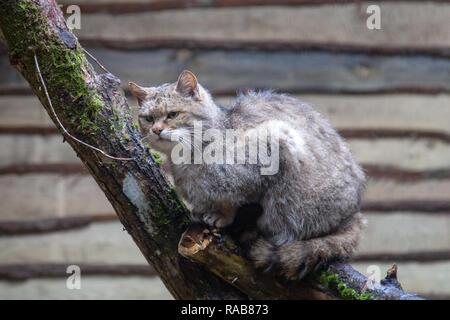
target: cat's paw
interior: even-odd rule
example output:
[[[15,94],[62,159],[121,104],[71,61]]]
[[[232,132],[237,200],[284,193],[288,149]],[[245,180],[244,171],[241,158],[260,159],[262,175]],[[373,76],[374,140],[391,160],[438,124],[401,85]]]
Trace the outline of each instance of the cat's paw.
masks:
[[[217,214],[207,213],[203,215],[203,222],[209,226],[216,228],[223,228],[231,224],[233,221],[225,216]]]

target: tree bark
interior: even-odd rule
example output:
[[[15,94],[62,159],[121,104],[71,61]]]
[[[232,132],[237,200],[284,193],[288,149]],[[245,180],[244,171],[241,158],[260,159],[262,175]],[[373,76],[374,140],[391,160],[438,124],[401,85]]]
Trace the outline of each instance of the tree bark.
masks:
[[[212,233],[206,234],[200,226],[193,226],[181,237],[190,224],[187,210],[161,170],[157,154],[144,144],[137,124],[133,122],[127,102],[119,85],[121,81],[109,73],[97,73],[86,58],[75,36],[68,30],[62,14],[54,0],[8,0],[0,2],[0,27],[7,43],[11,63],[20,71],[55,123],[58,124],[39,78],[34,58],[36,56],[54,108],[62,123],[72,135],[117,157],[135,158],[131,161],[112,160],[66,136],[62,128],[57,127],[83,162],[111,203],[123,225],[173,296],[178,299],[225,299],[314,298],[321,299],[352,298],[407,299],[416,298],[389,284],[385,286],[378,292],[367,288],[367,279],[345,264],[334,264],[326,271],[313,276],[305,282],[286,284],[275,278],[257,273],[246,259],[240,256],[236,247],[227,235],[220,236],[225,240],[218,241]]]
[[[137,125],[133,123],[129,108],[119,85],[119,79],[108,73],[98,74],[87,60],[80,45],[74,35],[68,30],[61,11],[53,0],[34,1],[30,0],[2,1],[0,5],[0,27],[7,43],[11,63],[20,71],[55,123],[58,123],[53,115],[38,76],[34,60],[35,53],[52,102],[59,119],[72,135],[103,150],[109,154],[121,157],[134,157],[133,161],[121,161],[111,160],[69,138],[67,140],[95,179],[113,206],[120,220],[147,260],[158,274],[172,295],[178,299],[247,299],[245,295],[204,268],[180,256],[177,251],[177,244],[181,235],[189,225],[188,212],[165,177],[158,164],[152,156],[152,152],[144,144]]]
[[[179,252],[184,256],[207,267],[212,272],[241,290],[254,299],[318,299],[322,300],[343,299],[370,300],[374,299],[381,300],[409,300],[422,299],[415,295],[404,292],[397,278],[397,266],[394,264],[380,284],[368,279],[345,263],[333,263],[326,270],[316,272],[299,282],[289,281],[272,276],[256,272],[249,261],[242,256],[240,249],[228,235],[216,233],[199,225],[191,225],[179,241]]]

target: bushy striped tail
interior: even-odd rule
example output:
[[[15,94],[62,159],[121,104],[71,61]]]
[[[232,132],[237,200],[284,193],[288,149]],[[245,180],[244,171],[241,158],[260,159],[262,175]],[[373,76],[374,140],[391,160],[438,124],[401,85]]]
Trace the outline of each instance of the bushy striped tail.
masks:
[[[251,247],[249,255],[256,267],[270,273],[279,274],[289,279],[295,279],[299,280],[309,273],[318,269],[330,262],[338,260],[346,260],[353,254],[357,247],[360,238],[361,232],[366,222],[361,213],[358,212],[342,224],[336,232],[325,236],[302,241],[295,241],[279,246],[275,246],[262,238],[258,238]]]

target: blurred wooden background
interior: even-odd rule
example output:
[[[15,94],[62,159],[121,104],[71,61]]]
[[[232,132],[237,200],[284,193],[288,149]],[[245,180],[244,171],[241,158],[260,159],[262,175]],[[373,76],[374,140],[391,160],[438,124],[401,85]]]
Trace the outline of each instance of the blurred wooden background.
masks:
[[[78,4],[81,8],[81,30],[74,31],[81,43],[113,73],[119,77],[126,92],[129,79],[146,86],[175,81],[180,71],[189,69],[196,73],[200,82],[210,89],[220,103],[227,104],[239,88],[273,88],[280,92],[288,92],[316,105],[347,139],[356,158],[366,169],[370,179],[363,208],[369,224],[353,266],[368,276],[370,265],[378,265],[383,276],[389,266],[398,262],[400,280],[406,290],[433,298],[450,298],[450,6],[449,1],[371,1],[381,7],[381,30],[368,30],[366,24],[368,3],[359,1],[278,1],[272,0],[232,1],[134,0],[132,4],[119,0],[64,0],[61,4]],[[165,288],[149,267],[127,233],[123,230],[106,198],[53,125],[23,79],[9,64],[5,46],[0,44],[0,298],[148,298],[171,298]],[[66,290],[66,267],[71,264],[80,265],[82,272],[82,290]],[[137,105],[130,97],[130,105]]]

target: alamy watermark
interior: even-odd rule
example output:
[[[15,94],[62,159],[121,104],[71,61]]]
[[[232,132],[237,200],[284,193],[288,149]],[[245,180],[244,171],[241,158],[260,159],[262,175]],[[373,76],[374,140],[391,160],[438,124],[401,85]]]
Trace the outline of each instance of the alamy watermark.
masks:
[[[66,270],[66,273],[71,275],[67,277],[66,284],[66,288],[69,290],[75,290],[73,289],[80,290],[81,288],[81,268],[77,265],[69,265]]]
[[[377,265],[369,265],[366,270],[366,272],[368,280],[366,284],[366,287],[371,290],[377,289],[380,285],[381,277],[381,268]]]
[[[369,5],[366,10],[366,13],[371,15],[367,18],[366,23],[366,25],[369,30],[380,30],[381,28],[381,10],[379,5]]]
[[[181,137],[176,135],[170,135],[171,141],[178,142],[172,149],[171,154],[171,161],[175,164],[238,164],[242,164],[259,165],[261,175],[273,175],[277,173],[279,169],[279,135],[278,130],[270,130],[267,128],[256,128],[245,131],[243,130],[229,129],[224,132],[217,129],[208,129],[204,131],[201,121],[194,124],[194,134]]]
[[[66,20],[67,27],[71,30],[76,29],[81,29],[81,10],[79,6],[77,5],[68,5],[66,9],[65,13],[69,15]],[[63,5],[59,4],[58,6],[64,13],[63,9]]]

